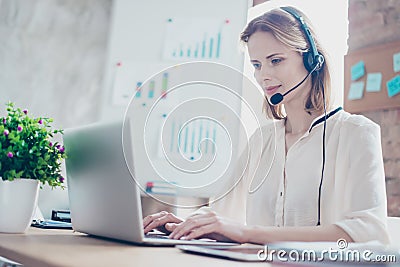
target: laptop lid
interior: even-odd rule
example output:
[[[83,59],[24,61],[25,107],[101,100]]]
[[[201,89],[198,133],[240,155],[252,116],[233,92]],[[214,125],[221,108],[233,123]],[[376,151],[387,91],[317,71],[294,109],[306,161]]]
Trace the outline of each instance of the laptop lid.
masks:
[[[124,126],[122,121],[117,122],[101,123],[65,130],[63,137],[67,155],[66,164],[67,179],[72,223],[74,230],[94,235],[134,242],[142,242],[143,238],[142,221],[142,215],[139,190],[131,173],[126,163],[129,160],[133,161],[132,146],[129,121],[125,121],[128,125]],[[122,141],[125,136],[124,145]]]
[[[128,120],[124,122],[96,123],[91,125],[65,130],[63,137],[67,155],[66,166],[72,225],[74,230],[93,235],[136,243],[154,245],[198,244],[217,245],[232,245],[236,243],[218,242],[211,240],[178,240],[151,236],[145,238],[143,232],[143,224],[139,186],[134,178],[131,126]],[[131,163],[129,168],[127,162]]]

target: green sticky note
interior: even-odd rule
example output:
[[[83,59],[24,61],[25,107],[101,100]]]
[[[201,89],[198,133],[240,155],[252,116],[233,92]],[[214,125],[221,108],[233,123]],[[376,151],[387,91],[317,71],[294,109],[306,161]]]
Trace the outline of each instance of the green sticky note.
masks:
[[[393,55],[393,66],[394,72],[399,72],[400,70],[400,52]]]
[[[386,82],[388,95],[390,97],[392,97],[397,94],[400,93],[400,75],[398,75]]]
[[[381,89],[382,73],[378,72],[380,73],[368,73],[367,76],[366,92],[379,92]]]
[[[348,95],[348,99],[350,100],[354,100],[361,99],[363,96],[364,86],[364,82],[362,81],[358,82],[353,82],[350,87],[350,89]]]
[[[351,68],[351,80],[354,81],[360,78],[365,75],[365,63],[362,61],[357,62],[359,63],[354,64]]]

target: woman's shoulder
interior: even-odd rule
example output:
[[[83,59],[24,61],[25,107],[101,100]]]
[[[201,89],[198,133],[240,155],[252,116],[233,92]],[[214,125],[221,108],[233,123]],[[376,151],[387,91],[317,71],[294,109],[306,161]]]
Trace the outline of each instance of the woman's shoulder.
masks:
[[[341,110],[335,120],[338,122],[340,122],[343,127],[352,128],[357,128],[360,126],[364,126],[368,128],[370,127],[373,128],[379,128],[379,125],[363,115],[356,114],[352,114],[346,111],[342,110]]]

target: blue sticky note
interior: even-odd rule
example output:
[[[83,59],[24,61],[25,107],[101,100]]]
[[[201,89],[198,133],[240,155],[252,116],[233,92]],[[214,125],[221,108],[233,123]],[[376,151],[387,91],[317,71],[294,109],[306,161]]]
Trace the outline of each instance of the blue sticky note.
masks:
[[[400,52],[393,55],[393,66],[394,72],[399,72],[400,70]]]
[[[378,92],[381,90],[382,74],[382,73],[378,72],[380,73],[369,73],[367,74],[367,78],[366,91],[369,92]]]
[[[348,99],[351,100],[355,100],[360,99],[363,97],[364,85],[364,81],[359,81],[361,82],[355,82],[351,84],[350,89],[348,95]]]
[[[400,75],[398,75],[385,83],[387,84],[387,88],[388,96],[391,97],[392,97],[397,94],[400,93]]]
[[[351,80],[354,81],[360,78],[365,75],[365,65],[363,61],[359,61],[358,63],[354,64],[351,68]]]

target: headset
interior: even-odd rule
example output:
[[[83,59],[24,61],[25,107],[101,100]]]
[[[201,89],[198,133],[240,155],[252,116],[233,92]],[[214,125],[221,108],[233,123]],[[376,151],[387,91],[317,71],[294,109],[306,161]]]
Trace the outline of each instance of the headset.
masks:
[[[295,89],[304,82],[311,73],[316,72],[319,79],[319,71],[322,67],[325,60],[323,55],[318,52],[315,42],[308,27],[304,21],[303,17],[297,12],[294,8],[286,6],[287,7],[281,7],[281,9],[292,15],[299,23],[302,30],[307,40],[310,47],[308,51],[303,53],[303,61],[304,65],[308,72],[308,75],[298,84],[283,95],[278,95],[274,98],[279,100],[278,103],[282,101],[284,96],[289,93]],[[321,198],[322,184],[324,176],[325,162],[325,141],[326,125],[326,121],[329,116],[334,114],[337,110],[333,112],[327,116],[326,111],[326,104],[324,90],[322,87],[322,92],[324,105],[324,115],[323,119],[324,123],[323,128],[323,158],[321,175],[319,187],[318,198],[318,211],[317,226],[321,225],[320,224],[321,218]],[[275,95],[270,98],[272,99]],[[323,87],[323,83],[321,83],[322,86]]]
[[[281,9],[292,15],[299,23],[301,29],[304,34],[307,41],[310,47],[308,52],[302,52],[303,58],[303,64],[307,71],[307,75],[297,84],[292,88],[283,94],[279,93],[274,94],[270,99],[271,104],[276,105],[280,103],[284,98],[285,96],[293,91],[306,81],[306,80],[311,74],[315,72],[318,74],[323,65],[325,60],[323,55],[318,52],[315,42],[308,27],[304,21],[303,17],[299,14],[297,12],[294,8],[290,7],[281,7]]]
[[[299,14],[297,12],[294,8],[286,6],[287,7],[281,7],[281,9],[292,15],[300,24],[300,26],[307,40],[310,47],[309,51],[303,53],[303,61],[304,65],[308,72],[310,72],[317,71],[321,69],[324,62],[324,57],[317,50],[315,42],[307,25],[304,21],[303,17]]]

